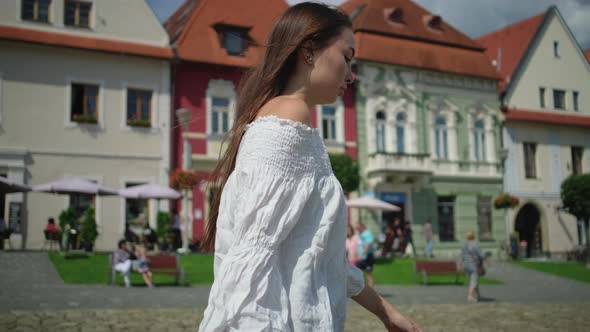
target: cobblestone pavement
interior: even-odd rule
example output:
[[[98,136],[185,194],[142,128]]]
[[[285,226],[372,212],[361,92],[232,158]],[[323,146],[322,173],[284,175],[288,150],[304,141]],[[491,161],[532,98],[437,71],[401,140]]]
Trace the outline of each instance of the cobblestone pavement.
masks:
[[[16,252],[0,253],[0,279],[3,285],[0,289],[0,331],[65,331],[89,332],[116,331],[195,331],[207,301],[210,286],[176,287],[158,287],[154,289],[135,287],[128,289],[103,285],[65,285],[47,258],[47,253]],[[502,285],[484,285],[481,289],[486,301],[475,304],[466,304],[466,290],[464,286],[378,286],[377,290],[387,299],[422,325],[425,331],[577,331],[589,330],[590,318],[586,311],[590,303],[590,284],[570,280],[530,270],[511,264],[492,265],[488,270],[489,276],[502,281]],[[346,331],[383,331],[381,323],[357,304],[350,300]]]
[[[496,332],[503,331],[586,331],[590,323],[590,316],[586,314],[589,303],[561,304],[533,304],[479,303],[468,305],[452,305],[447,304],[437,305],[417,305],[401,306],[400,310],[414,318],[423,327],[424,331],[434,332],[439,331],[492,331]],[[78,310],[36,311],[13,311],[0,314],[0,331],[13,332],[35,331],[60,332],[92,332],[123,331],[127,332],[176,331],[195,331],[202,316],[202,309],[153,309],[93,310]],[[382,323],[358,305],[350,303],[345,331],[383,331]]]

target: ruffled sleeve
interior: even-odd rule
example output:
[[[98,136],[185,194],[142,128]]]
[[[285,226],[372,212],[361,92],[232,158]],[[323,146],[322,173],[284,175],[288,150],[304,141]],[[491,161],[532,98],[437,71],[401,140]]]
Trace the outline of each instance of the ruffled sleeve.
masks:
[[[350,297],[358,295],[365,287],[365,283],[363,273],[361,270],[347,262],[346,261],[347,269],[347,296]]]

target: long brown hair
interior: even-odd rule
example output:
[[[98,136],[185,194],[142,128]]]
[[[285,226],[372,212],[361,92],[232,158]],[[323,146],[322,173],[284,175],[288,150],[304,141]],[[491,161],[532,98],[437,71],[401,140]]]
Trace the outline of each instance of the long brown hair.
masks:
[[[243,134],[248,124],[256,118],[261,107],[273,98],[279,96],[283,91],[297,64],[298,52],[305,42],[310,42],[315,50],[325,48],[346,28],[352,28],[351,22],[346,14],[334,8],[318,3],[305,2],[293,6],[286,10],[274,26],[268,40],[263,60],[259,65],[251,69],[240,83],[236,109],[236,119],[232,128],[228,134],[229,143],[225,151],[211,174],[208,187],[216,188],[207,221],[204,239],[201,247],[206,251],[212,251],[215,245],[216,225],[219,211],[220,199],[227,179],[235,167],[236,158]]]

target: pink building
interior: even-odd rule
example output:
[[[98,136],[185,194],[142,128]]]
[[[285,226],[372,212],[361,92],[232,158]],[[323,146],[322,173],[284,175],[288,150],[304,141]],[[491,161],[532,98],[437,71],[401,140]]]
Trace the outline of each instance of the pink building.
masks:
[[[171,144],[171,170],[182,168],[184,149],[183,138],[187,137],[192,149],[190,163],[191,169],[207,177],[217,163],[225,133],[233,126],[237,90],[242,73],[262,60],[264,45],[275,21],[289,7],[284,0],[249,0],[197,1],[187,0],[164,24],[170,39],[176,58],[172,65],[173,110],[184,108],[192,110],[192,118],[187,132],[183,132],[176,118],[172,119],[173,126]],[[329,152],[347,153],[356,160],[356,125],[354,107],[354,89],[351,90],[334,105],[325,105],[314,115],[313,126],[322,123],[320,131],[326,140]],[[203,235],[212,192],[203,192],[207,189],[203,186],[194,189],[192,197],[193,242],[199,242]]]

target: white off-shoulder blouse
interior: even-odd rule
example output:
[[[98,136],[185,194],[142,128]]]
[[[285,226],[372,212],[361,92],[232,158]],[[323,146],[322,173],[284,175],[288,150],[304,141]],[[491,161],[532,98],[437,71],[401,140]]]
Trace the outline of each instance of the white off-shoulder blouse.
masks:
[[[214,280],[199,331],[343,331],[346,314],[347,297],[359,294],[364,287],[363,272],[348,263],[345,248],[347,213],[344,195],[340,184],[333,173],[323,141],[317,130],[299,122],[266,115],[251,123],[244,134],[239,150],[234,171],[230,175],[222,193],[217,224],[214,271]]]

